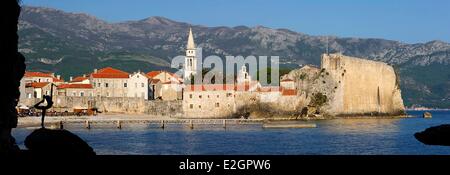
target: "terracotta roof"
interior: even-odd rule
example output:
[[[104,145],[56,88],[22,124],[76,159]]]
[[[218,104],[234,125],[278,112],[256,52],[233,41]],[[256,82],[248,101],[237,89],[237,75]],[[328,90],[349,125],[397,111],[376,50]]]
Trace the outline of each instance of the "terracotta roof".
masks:
[[[52,73],[35,72],[30,72],[26,71],[24,75],[26,77],[53,77],[52,74]]]
[[[90,75],[94,78],[129,78],[129,73],[116,69],[115,69],[111,67],[108,67],[101,69],[96,72],[98,73],[93,73]]]
[[[152,78],[160,74],[161,73],[163,72],[161,71],[150,71],[152,72],[148,72],[146,75],[149,77],[147,78]]]
[[[81,82],[88,79],[87,77],[83,77],[82,76],[74,78],[71,82]]]
[[[284,79],[280,82],[289,82],[294,81],[294,80],[287,78],[288,79]]]
[[[62,84],[58,86],[58,89],[69,89],[67,88],[76,89],[74,88],[81,89],[91,89],[93,88],[92,84]]]
[[[282,96],[293,96],[297,95],[297,91],[294,89],[283,89],[282,92]]]
[[[49,84],[51,82],[31,82],[33,83],[28,83],[27,82],[26,87],[41,88]]]
[[[64,80],[53,77],[53,82],[64,82]]]
[[[177,80],[177,81],[182,82],[182,79],[174,73],[169,72],[165,71],[153,71],[149,72],[146,74],[148,78],[153,78],[157,76],[162,73],[166,73],[168,74]]]
[[[156,84],[160,82],[160,80],[158,79],[153,79],[149,82],[152,84]]]

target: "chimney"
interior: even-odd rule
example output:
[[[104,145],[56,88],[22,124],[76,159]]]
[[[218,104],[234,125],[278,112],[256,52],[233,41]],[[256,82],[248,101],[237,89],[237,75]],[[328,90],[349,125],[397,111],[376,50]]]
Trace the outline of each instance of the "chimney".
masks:
[[[58,75],[55,77],[60,80],[62,78],[60,77],[62,76]]]
[[[70,81],[73,81],[73,77],[71,75],[70,77]]]
[[[83,74],[84,79],[86,76],[86,74]]]
[[[55,77],[55,73],[51,73],[51,76],[54,77]]]
[[[94,73],[97,73],[98,70],[96,69],[94,69]]]

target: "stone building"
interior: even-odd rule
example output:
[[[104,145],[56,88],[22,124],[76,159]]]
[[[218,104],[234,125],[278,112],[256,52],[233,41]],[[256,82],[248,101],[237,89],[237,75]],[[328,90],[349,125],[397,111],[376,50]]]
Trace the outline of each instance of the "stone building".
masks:
[[[126,97],[128,96],[129,76],[130,74],[126,72],[116,69],[109,67],[108,67],[98,70],[96,68],[92,74],[90,74],[89,80],[92,84],[95,89],[95,92],[96,96],[101,97]]]
[[[91,84],[89,77],[85,75],[77,77],[74,78],[70,77],[70,82],[68,83],[73,84]]]
[[[148,88],[149,88],[148,84],[148,80],[147,75],[141,72],[136,72],[130,75],[127,83],[128,93],[127,97],[131,97],[138,98],[136,97],[143,98],[146,100],[148,100]]]
[[[95,93],[95,91],[92,85],[93,84],[60,84],[62,85],[58,85],[57,90],[57,95],[60,96],[81,97],[94,97]]]
[[[30,83],[26,83],[25,88],[25,90],[26,98],[31,99],[40,99],[44,96],[42,95],[50,95],[51,93],[52,82],[32,82]],[[55,94],[56,90],[57,89],[53,89],[53,94]]]
[[[148,73],[147,74],[149,85],[148,91],[149,97],[149,99],[154,99],[169,100],[181,100],[183,91],[182,90],[183,85],[182,83],[182,79],[173,73],[172,73],[165,71],[152,71]]]
[[[54,73],[32,72],[26,71],[23,78],[25,82],[25,83],[36,82],[47,82],[60,83],[65,82],[61,79],[60,75],[56,75],[56,77]]]
[[[284,89],[296,89],[294,80],[287,78],[280,81],[280,87]]]
[[[234,85],[214,84],[207,85],[186,85],[183,96],[183,107],[184,117],[189,118],[225,118],[230,116],[236,112],[235,95],[235,89]]]
[[[59,75],[54,76],[56,75],[54,73],[34,72],[26,71],[23,78],[21,80],[21,84],[19,88],[21,93],[19,101],[20,104],[23,101],[31,99],[41,99],[43,95],[50,95],[51,89],[51,84],[57,85],[62,83],[64,82]],[[54,91],[54,95],[56,91],[56,89],[55,88]]]

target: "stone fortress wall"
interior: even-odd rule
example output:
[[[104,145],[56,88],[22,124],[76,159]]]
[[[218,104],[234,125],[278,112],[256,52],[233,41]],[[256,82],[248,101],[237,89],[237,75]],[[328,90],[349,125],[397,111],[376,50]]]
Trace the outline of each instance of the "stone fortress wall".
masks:
[[[403,103],[397,75],[395,72],[393,67],[385,63],[341,55],[339,54],[323,54],[321,60],[321,69],[328,72],[337,85],[333,98],[329,103],[330,107],[328,113],[338,115],[371,115],[375,114],[384,115],[393,115],[402,114],[405,109]]]
[[[128,114],[146,114],[154,116],[160,116],[183,117],[182,104],[181,100],[173,101],[167,101],[155,100],[149,101],[142,98],[118,97],[81,97],[59,96],[53,97],[54,105],[49,111],[63,112],[67,111],[72,112],[77,109],[86,109],[97,108],[99,111],[107,113]],[[28,106],[32,106],[37,103],[41,99],[36,99],[26,99],[20,102]]]

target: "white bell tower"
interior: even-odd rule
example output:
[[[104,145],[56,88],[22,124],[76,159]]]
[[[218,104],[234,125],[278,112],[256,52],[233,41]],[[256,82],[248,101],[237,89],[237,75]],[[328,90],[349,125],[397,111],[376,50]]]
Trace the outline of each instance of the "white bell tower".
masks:
[[[239,84],[243,83],[247,83],[251,82],[251,76],[248,74],[247,69],[245,65],[244,64],[238,74],[237,79],[237,83]]]
[[[189,80],[191,77],[191,75],[195,75],[197,71],[197,65],[196,50],[192,30],[190,27],[189,33],[186,51],[186,54],[184,68],[184,78],[185,80]]]

